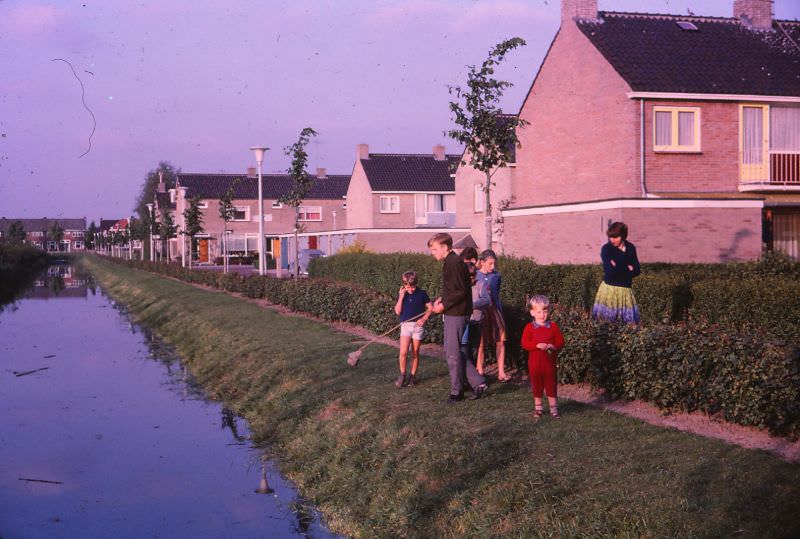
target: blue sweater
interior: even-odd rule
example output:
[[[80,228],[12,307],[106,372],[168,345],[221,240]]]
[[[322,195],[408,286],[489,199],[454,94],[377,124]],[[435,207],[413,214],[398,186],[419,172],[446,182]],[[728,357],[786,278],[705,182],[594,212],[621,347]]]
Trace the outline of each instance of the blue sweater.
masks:
[[[635,246],[631,243],[626,241],[624,252],[608,242],[601,247],[601,256],[604,272],[604,282],[609,285],[630,288],[634,277],[638,276],[641,272],[640,264],[636,252]],[[629,265],[633,267],[633,271],[627,269]],[[616,265],[611,264],[612,259]]]

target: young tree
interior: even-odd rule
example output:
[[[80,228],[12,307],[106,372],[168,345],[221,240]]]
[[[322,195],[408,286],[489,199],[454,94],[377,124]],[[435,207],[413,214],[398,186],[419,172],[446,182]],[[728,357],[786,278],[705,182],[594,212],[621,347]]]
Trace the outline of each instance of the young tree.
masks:
[[[516,129],[529,123],[512,115],[504,115],[499,107],[499,101],[505,89],[511,87],[512,83],[493,78],[495,67],[501,63],[510,51],[526,44],[521,38],[516,37],[504,41],[496,45],[479,68],[473,65],[469,67],[467,89],[456,86],[449,86],[449,93],[456,96],[457,101],[448,103],[457,128],[447,131],[448,136],[465,146],[465,158],[469,155],[469,162],[461,161],[464,165],[468,164],[484,174],[485,180],[483,187],[485,195],[485,248],[492,249],[492,213],[491,198],[492,176],[498,169],[506,167],[512,155],[512,150],[519,142],[516,133]]]
[[[219,201],[219,213],[224,225],[222,240],[222,245],[223,251],[222,255],[223,259],[223,272],[226,273],[229,271],[227,241],[227,225],[235,217],[235,208],[233,204],[233,200],[235,195],[235,186],[239,183],[239,179],[235,179],[225,193],[220,196]]]
[[[191,268],[192,258],[192,254],[194,251],[194,244],[195,236],[203,232],[203,219],[202,212],[200,208],[201,197],[198,195],[190,198],[188,207],[184,210],[183,214],[185,222],[185,229],[182,233],[190,237],[189,262],[189,268]]]
[[[162,254],[166,252],[167,261],[170,261],[169,250],[169,240],[177,236],[177,225],[175,224],[173,216],[168,209],[161,209],[161,222],[158,227],[162,245]]]
[[[64,236],[64,231],[57,221],[54,221],[47,231],[47,237],[50,241],[54,242],[56,247],[56,251],[61,251],[61,242]]]
[[[297,141],[284,149],[286,155],[293,158],[288,172],[293,181],[293,185],[289,192],[280,197],[279,202],[294,208],[295,212],[294,235],[294,275],[297,280],[300,270],[299,265],[299,207],[314,184],[314,179],[306,170],[308,155],[305,148],[311,137],[318,135],[312,128],[306,127],[301,132]]]
[[[90,225],[86,233],[85,241],[84,245],[86,250],[94,250],[98,234],[98,230],[96,225],[94,221],[91,221]]]
[[[8,237],[7,241],[11,243],[19,244],[24,242],[27,236],[27,234],[21,221],[17,220],[12,222],[9,228],[8,233]]]

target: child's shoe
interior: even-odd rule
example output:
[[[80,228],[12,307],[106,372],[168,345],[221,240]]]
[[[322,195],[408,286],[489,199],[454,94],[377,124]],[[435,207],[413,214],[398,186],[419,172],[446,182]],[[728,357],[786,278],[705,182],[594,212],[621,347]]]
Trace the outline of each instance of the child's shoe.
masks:
[[[394,383],[395,387],[399,389],[407,385],[406,376],[404,373],[401,373]]]
[[[560,415],[557,407],[554,407],[550,408],[550,414],[553,419],[560,419],[561,417]]]
[[[543,408],[541,408],[537,407],[534,412],[533,415],[534,420],[540,420],[543,415]]]
[[[409,387],[414,387],[416,384],[416,378],[414,374],[409,374],[406,379],[405,381],[405,385]]]

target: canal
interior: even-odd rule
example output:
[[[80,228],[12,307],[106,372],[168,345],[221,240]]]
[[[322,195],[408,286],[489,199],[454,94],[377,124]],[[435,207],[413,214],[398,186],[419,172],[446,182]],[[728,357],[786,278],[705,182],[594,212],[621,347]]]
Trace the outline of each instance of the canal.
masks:
[[[0,538],[107,537],[190,537],[195,538],[278,537],[334,537],[277,471],[274,463],[250,444],[246,422],[218,404],[207,400],[189,377],[170,348],[130,322],[125,310],[95,287],[90,278],[77,275],[70,266],[53,266],[39,282],[13,305],[6,305],[0,313],[0,407],[3,427],[0,431]]]

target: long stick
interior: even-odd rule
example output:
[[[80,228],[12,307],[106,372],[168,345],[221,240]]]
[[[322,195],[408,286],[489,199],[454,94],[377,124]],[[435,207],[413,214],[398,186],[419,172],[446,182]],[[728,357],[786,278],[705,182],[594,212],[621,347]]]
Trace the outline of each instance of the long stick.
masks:
[[[403,323],[413,321],[427,313],[427,310],[409,319],[399,323],[384,333],[374,338],[362,346],[357,350],[348,354],[348,358],[347,361],[350,366],[355,366],[357,363],[362,352],[365,348],[379,339],[398,329]]]

